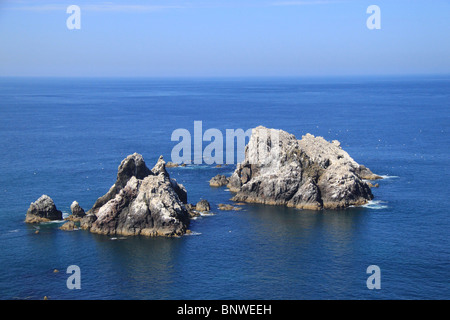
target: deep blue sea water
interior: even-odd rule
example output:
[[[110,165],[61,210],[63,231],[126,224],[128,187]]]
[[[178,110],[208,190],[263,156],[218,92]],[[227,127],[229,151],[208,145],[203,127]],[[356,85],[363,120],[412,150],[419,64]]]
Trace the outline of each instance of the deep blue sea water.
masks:
[[[450,221],[449,216],[450,76],[422,77],[278,79],[76,79],[0,78],[0,299],[124,299],[450,299]],[[203,129],[216,128],[225,133],[226,129],[248,129],[259,125],[286,130],[299,138],[306,133],[322,136],[328,140],[337,139],[354,159],[378,174],[387,176],[373,192],[376,200],[369,206],[344,210],[315,212],[260,205],[246,205],[242,211],[221,211],[216,208],[219,203],[228,203],[232,194],[224,188],[209,188],[208,180],[217,174],[232,174],[233,166],[196,165],[168,169],[171,175],[187,187],[189,202],[194,203],[203,198],[210,202],[215,215],[201,217],[191,223],[192,235],[174,239],[135,237],[116,239],[83,231],[64,232],[58,229],[61,223],[42,224],[38,227],[23,223],[29,204],[43,194],[51,196],[60,210],[69,214],[72,201],[76,200],[87,210],[115,181],[118,165],[128,154],[139,152],[151,168],[161,154],[167,161],[176,142],[171,141],[171,133],[179,127],[193,132],[194,121],[202,121]],[[378,265],[381,271],[381,290],[369,290],[366,285],[368,265]],[[81,271],[81,290],[68,290],[66,268],[77,264]]]

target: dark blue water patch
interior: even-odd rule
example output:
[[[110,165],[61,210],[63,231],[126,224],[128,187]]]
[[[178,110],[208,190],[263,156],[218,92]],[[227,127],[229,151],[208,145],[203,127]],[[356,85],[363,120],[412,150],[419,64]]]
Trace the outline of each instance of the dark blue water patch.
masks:
[[[448,194],[450,82],[448,78],[404,78],[288,79],[9,79],[0,79],[0,143],[2,152],[0,164],[0,232],[2,268],[0,272],[0,299],[101,299],[447,299],[450,292]],[[379,181],[379,188],[372,188],[376,199],[367,206],[345,210],[312,212],[274,206],[246,205],[239,211],[219,211],[218,203],[231,203],[232,194],[225,188],[211,188],[207,181],[218,173],[230,176],[235,166],[193,165],[168,169],[171,176],[186,186],[190,204],[205,198],[210,202],[214,215],[201,217],[191,222],[192,235],[174,239],[118,237],[95,235],[83,230],[67,232],[58,229],[62,222],[34,226],[23,223],[28,205],[44,193],[51,196],[60,210],[67,214],[74,199],[87,209],[114,184],[120,161],[130,153],[141,152],[150,168],[162,154],[167,161],[176,142],[171,141],[171,133],[178,128],[185,128],[193,133],[194,121],[202,121],[203,129],[216,128],[225,133],[226,129],[246,129],[261,125],[283,129],[300,137],[308,132],[330,140],[337,139],[355,160],[387,178]],[[375,264],[381,268],[381,290],[369,290],[366,285],[368,266]],[[77,264],[81,270],[81,290],[68,290],[66,268]]]

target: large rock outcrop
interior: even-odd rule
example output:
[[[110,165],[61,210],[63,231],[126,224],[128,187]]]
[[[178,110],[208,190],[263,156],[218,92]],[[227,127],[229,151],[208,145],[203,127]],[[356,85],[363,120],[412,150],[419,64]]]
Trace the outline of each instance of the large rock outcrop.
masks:
[[[27,211],[25,222],[28,223],[37,223],[50,221],[55,220],[62,220],[62,212],[57,209],[53,201],[50,197],[46,195],[42,195],[39,199],[32,203]]]
[[[228,186],[231,191],[236,193],[232,200],[237,201],[281,205],[311,210],[344,208],[354,205],[362,205],[374,198],[369,186],[364,180],[381,179],[367,168],[354,161],[340,146],[338,141],[329,142],[322,138],[308,134],[297,140],[295,136],[282,130],[270,129],[260,126],[252,130],[251,139],[245,149],[245,160],[237,166],[236,170],[230,178]]]
[[[148,169],[141,155],[136,153],[123,160],[119,167],[116,182],[105,195],[99,198],[81,221],[81,228],[88,229],[94,233],[113,235],[177,236],[185,233],[189,223],[189,216],[184,204],[187,202],[187,193],[183,185],[177,183],[175,179],[171,179],[165,168],[165,162],[161,156],[153,169]]]

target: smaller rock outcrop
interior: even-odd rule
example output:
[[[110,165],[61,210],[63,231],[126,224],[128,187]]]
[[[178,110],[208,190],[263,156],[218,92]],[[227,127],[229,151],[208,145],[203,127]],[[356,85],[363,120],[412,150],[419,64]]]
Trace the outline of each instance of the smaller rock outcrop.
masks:
[[[219,187],[227,185],[229,183],[229,179],[224,175],[219,174],[215,176],[209,181],[210,186],[215,187]]]
[[[37,223],[50,221],[55,220],[62,220],[62,212],[57,209],[53,201],[50,197],[46,195],[42,195],[41,197],[34,202],[30,204],[30,206],[27,212],[25,222],[28,223]]]
[[[210,211],[210,205],[208,201],[203,199],[198,202],[197,201],[196,207],[195,205],[197,211],[204,212]]]
[[[70,208],[71,210],[71,214],[67,219],[67,220],[78,221],[80,221],[86,214],[84,210],[79,204],[77,201],[75,201],[71,204]]]
[[[168,161],[166,164],[166,168],[178,167],[180,165],[177,163],[173,163],[175,162]]]
[[[200,212],[197,211],[195,205],[191,204],[185,204],[185,207],[188,213],[190,219],[193,218],[200,216]]]
[[[208,201],[203,199],[203,200],[198,201],[196,205],[190,204],[185,204],[185,206],[189,214],[189,217],[192,218],[200,216],[203,213],[210,212],[210,205]]]

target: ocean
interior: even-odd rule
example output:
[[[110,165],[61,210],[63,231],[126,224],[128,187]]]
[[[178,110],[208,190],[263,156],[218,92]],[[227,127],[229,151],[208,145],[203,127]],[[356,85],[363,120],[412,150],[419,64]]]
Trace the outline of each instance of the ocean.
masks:
[[[111,299],[258,299],[281,300],[320,299],[450,299],[450,221],[449,216],[450,76],[411,76],[405,77],[180,79],[24,78],[0,78],[0,299]],[[181,128],[194,132],[194,121],[202,121],[203,130],[249,129],[259,125],[286,130],[298,138],[307,133],[342,142],[341,146],[359,163],[385,177],[373,191],[375,199],[366,206],[334,211],[304,211],[290,208],[249,204],[239,211],[219,211],[218,203],[230,203],[231,193],[225,188],[210,188],[208,180],[218,174],[231,175],[235,166],[199,164],[167,169],[171,176],[187,188],[189,204],[207,198],[214,214],[199,217],[191,222],[192,234],[178,238],[114,237],[93,234],[83,230],[67,232],[58,229],[62,222],[31,225],[23,223],[29,205],[43,194],[49,195],[66,216],[70,211],[70,205],[75,199],[86,210],[115,183],[118,165],[128,155],[135,152],[142,154],[148,167],[152,168],[161,154],[169,162],[176,142],[171,140],[172,131]],[[77,265],[80,269],[81,289],[69,289],[67,267]],[[380,289],[369,289],[367,268],[373,264],[379,267]]]

